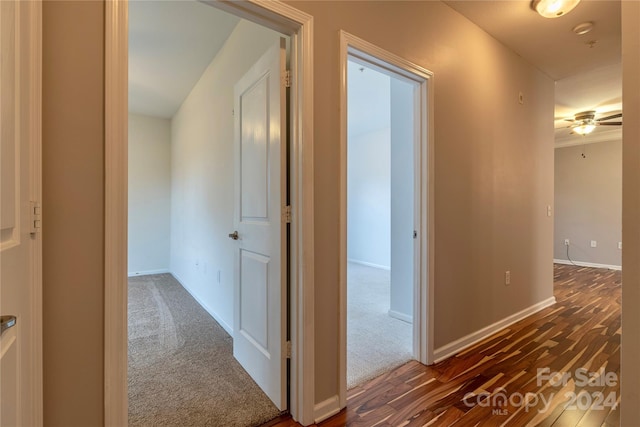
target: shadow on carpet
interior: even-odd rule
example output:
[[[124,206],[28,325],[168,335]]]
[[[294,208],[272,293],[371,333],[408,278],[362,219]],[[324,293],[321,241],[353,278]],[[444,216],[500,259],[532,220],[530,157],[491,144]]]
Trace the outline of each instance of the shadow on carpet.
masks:
[[[128,372],[129,426],[206,426],[245,427],[259,425],[280,415],[278,410],[234,358],[232,352],[232,339],[225,331],[169,273],[129,278],[128,320],[129,324]]]

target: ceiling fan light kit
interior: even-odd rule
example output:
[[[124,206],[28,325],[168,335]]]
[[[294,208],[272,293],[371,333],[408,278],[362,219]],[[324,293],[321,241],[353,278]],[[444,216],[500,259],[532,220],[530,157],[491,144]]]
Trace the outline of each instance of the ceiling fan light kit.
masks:
[[[542,16],[546,18],[556,18],[564,15],[576,7],[580,0],[532,0],[532,8]]]
[[[607,120],[623,117],[621,112],[597,119],[595,117],[597,111],[589,110],[591,111],[586,111],[576,114],[573,119],[566,119],[574,123],[570,127],[572,132],[584,136],[594,131],[597,126],[605,125],[614,126],[618,126],[622,125],[622,121],[614,122],[607,122]]]
[[[583,124],[573,128],[574,132],[580,135],[586,135],[590,133],[594,130],[596,126],[593,124]]]

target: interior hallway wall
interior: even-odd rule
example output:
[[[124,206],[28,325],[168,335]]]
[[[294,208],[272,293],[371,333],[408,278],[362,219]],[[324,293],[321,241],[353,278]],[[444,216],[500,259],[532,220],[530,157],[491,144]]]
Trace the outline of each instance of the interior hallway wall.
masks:
[[[555,148],[555,207],[554,230],[554,259],[567,260],[567,248],[564,244],[565,239],[570,239],[569,254],[570,260],[619,267],[622,262],[622,251],[617,247],[622,238],[622,140],[583,145]],[[597,247],[591,247],[591,240],[597,241]]]
[[[640,396],[640,332],[640,258],[640,193],[640,120],[640,54],[640,2],[622,1],[622,44],[624,125],[623,130],[623,266],[622,326],[623,330],[621,346],[621,426],[633,426],[640,418],[640,407],[637,403]]]
[[[128,275],[161,273],[169,271],[171,176],[171,120],[137,114],[129,114],[128,181]]]
[[[437,1],[400,2],[287,1],[290,5],[314,16],[314,75],[315,267],[315,379],[316,403],[326,402],[338,394],[339,322],[339,261],[340,163],[340,76],[339,31],[344,30],[434,72],[435,210],[435,315],[434,348],[441,348],[511,315],[553,298],[553,218],[546,215],[548,205],[553,205],[554,82],[511,50],[445,4]],[[504,286],[505,270],[511,270],[511,286]],[[518,92],[524,93],[524,104],[518,104]]]
[[[240,21],[222,48],[207,68],[171,121],[171,195],[171,233],[170,270],[180,282],[230,334],[233,328],[234,286],[233,277],[235,243],[227,237],[233,230],[234,198],[234,116],[234,85],[245,73],[280,36],[275,32],[246,21]]]
[[[105,150],[104,137],[104,3],[97,1],[44,1],[42,13],[43,73],[42,92],[43,276],[43,382],[44,425],[55,427],[102,426],[104,418],[104,223]]]

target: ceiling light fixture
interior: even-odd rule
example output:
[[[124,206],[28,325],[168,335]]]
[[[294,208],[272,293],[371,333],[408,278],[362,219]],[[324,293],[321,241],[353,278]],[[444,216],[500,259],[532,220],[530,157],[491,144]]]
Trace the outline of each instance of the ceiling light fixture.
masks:
[[[570,11],[578,4],[580,0],[533,0],[531,6],[536,11],[542,16],[546,18],[556,18],[564,15]]]
[[[594,131],[596,127],[595,115],[595,111],[587,111],[580,113],[576,114],[574,121],[574,125],[571,126],[573,132],[583,136],[588,134]]]
[[[574,132],[580,135],[586,135],[592,132],[596,127],[596,125],[592,124],[582,124],[572,128],[573,132]]]

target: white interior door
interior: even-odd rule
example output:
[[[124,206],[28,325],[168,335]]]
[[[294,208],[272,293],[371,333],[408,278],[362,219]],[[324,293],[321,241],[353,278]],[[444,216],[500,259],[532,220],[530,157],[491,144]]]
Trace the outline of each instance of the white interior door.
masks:
[[[284,77],[285,65],[285,42],[282,38],[279,43],[267,51],[263,56],[235,85],[235,190],[236,200],[234,224],[236,228],[235,234],[229,235],[237,241],[236,252],[234,326],[234,356],[279,409],[286,409],[285,286],[286,257],[284,250],[286,242],[282,211],[286,202],[285,192],[286,108]]]
[[[40,271],[34,266],[40,238],[33,222],[40,207],[30,203],[38,188],[35,170],[40,166],[34,155],[34,135],[38,135],[39,124],[34,121],[31,113],[40,106],[30,104],[39,99],[32,84],[37,75],[31,68],[35,56],[31,56],[30,15],[39,5],[35,2],[0,1],[0,50],[1,54],[0,83],[0,307],[1,322],[0,345],[0,426],[35,425],[40,424],[41,380],[39,362],[41,358],[39,339],[38,293],[36,283]]]

